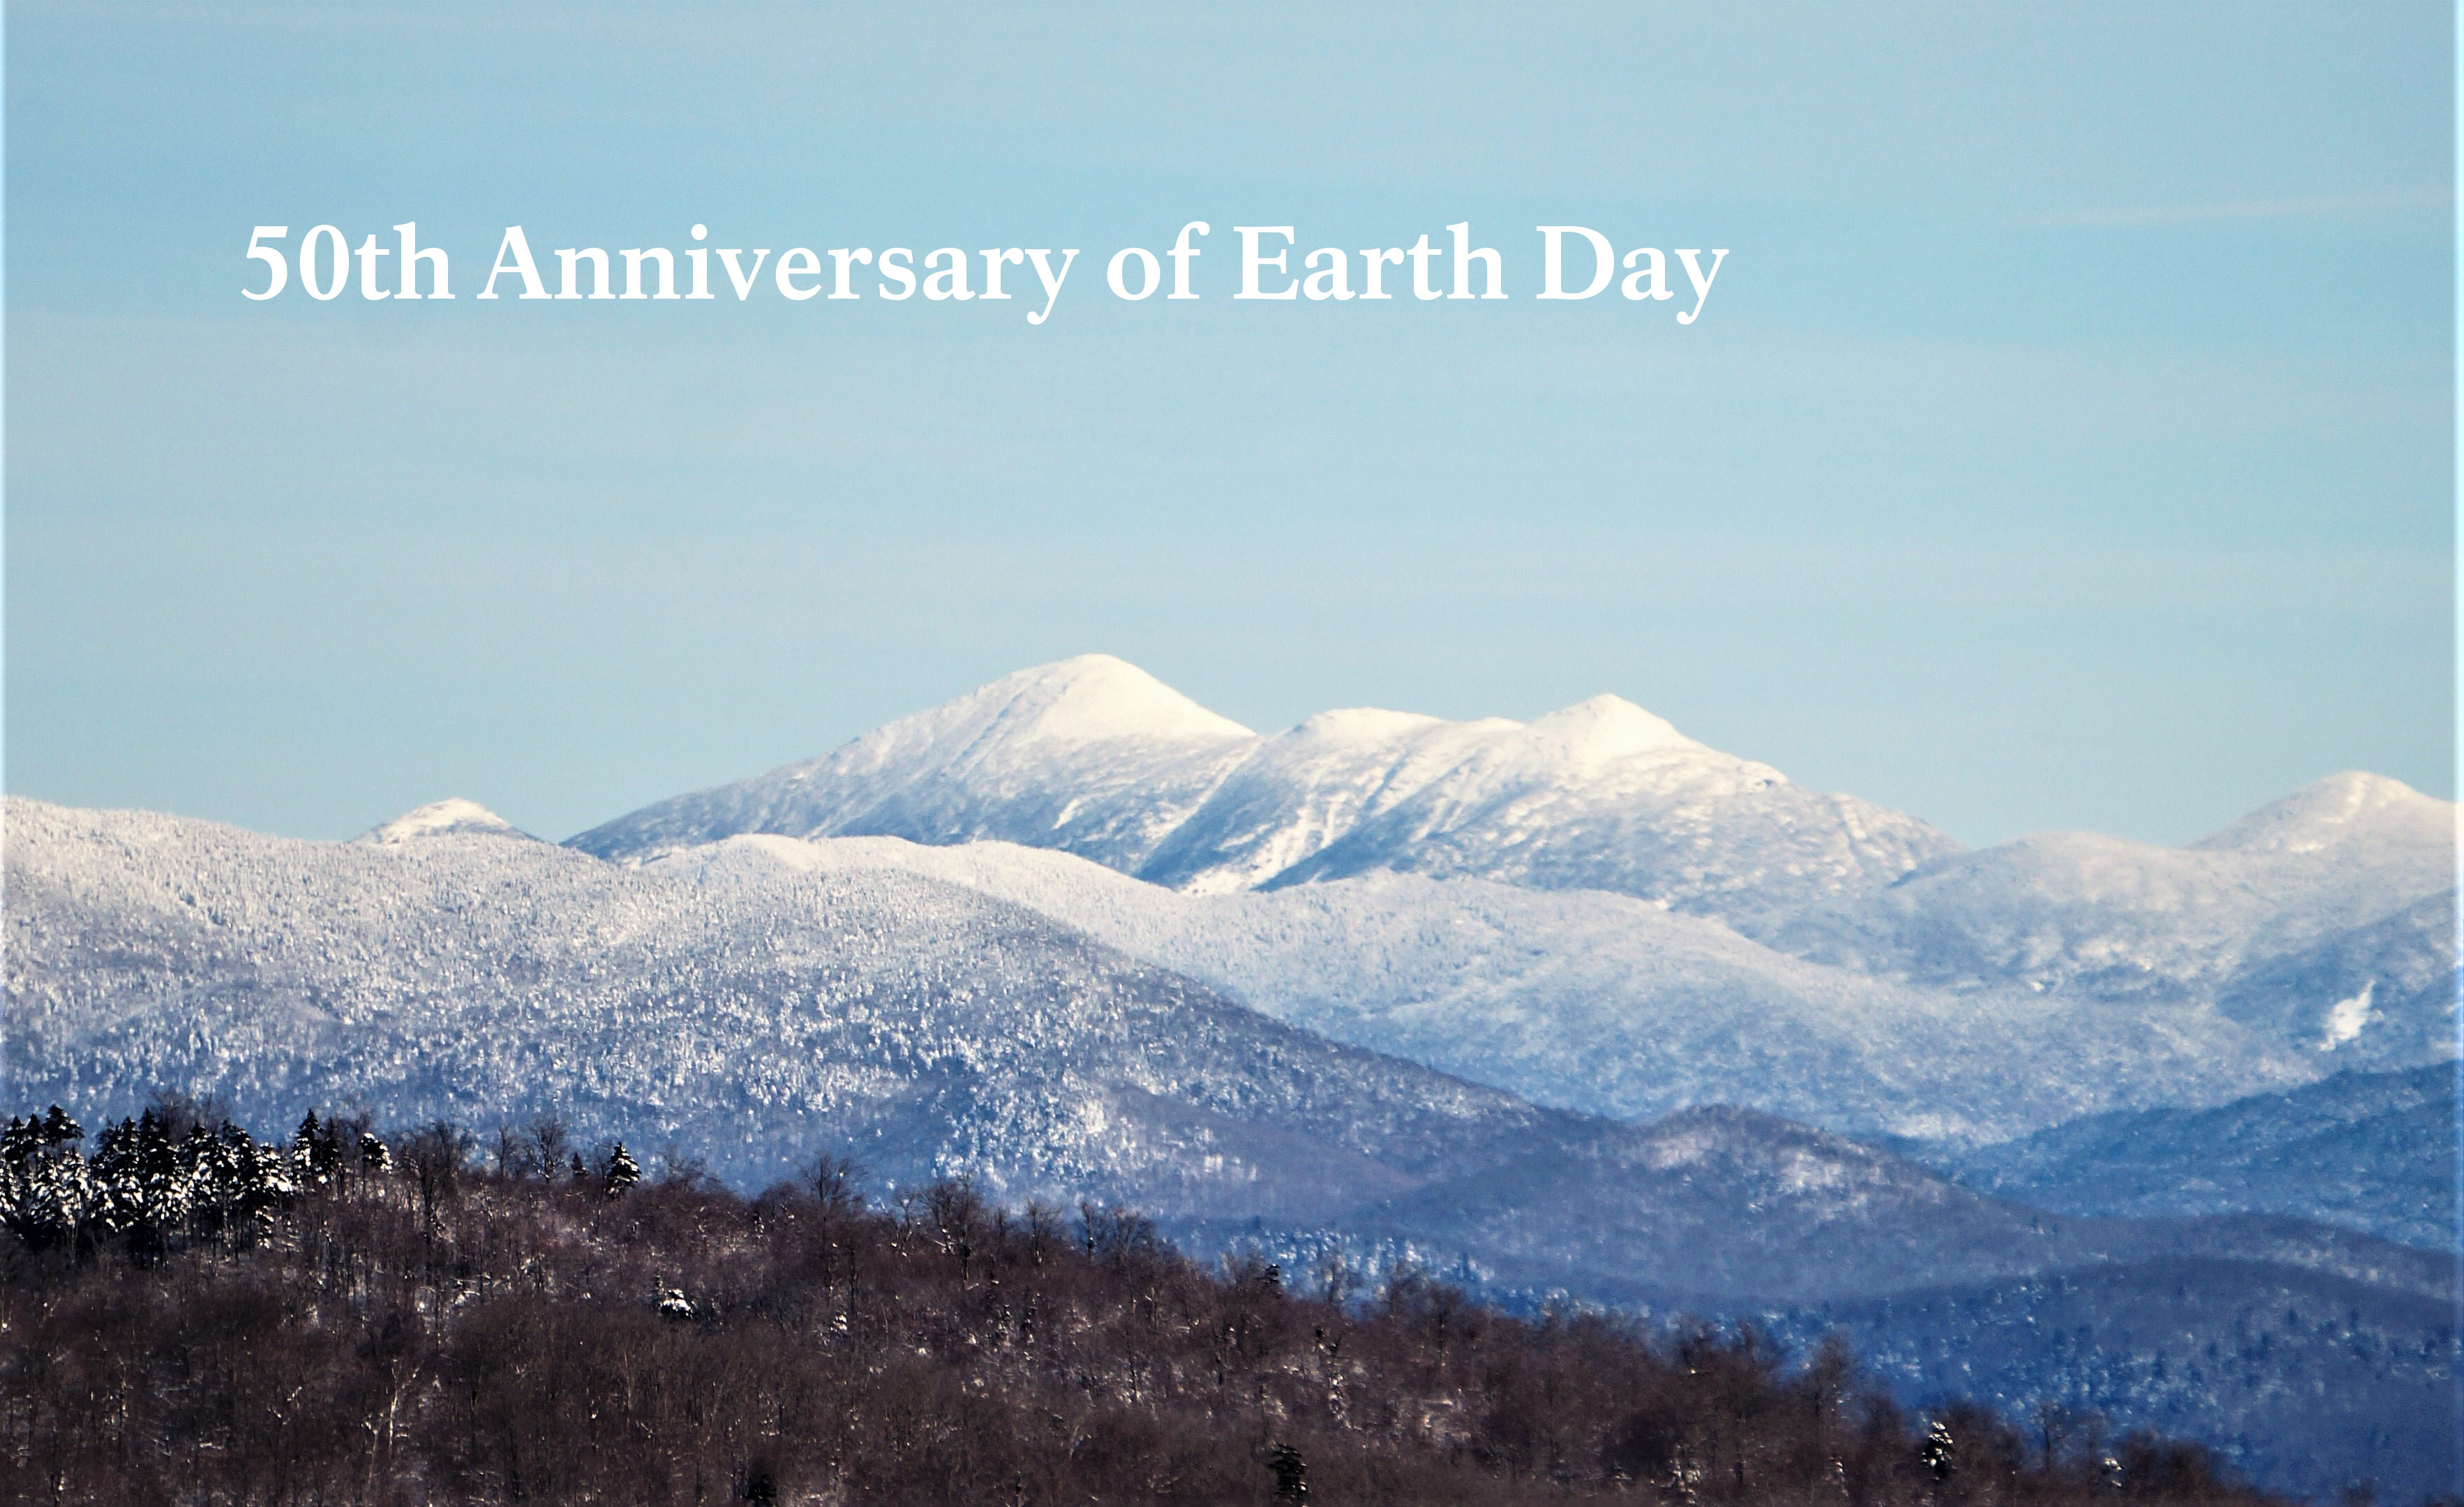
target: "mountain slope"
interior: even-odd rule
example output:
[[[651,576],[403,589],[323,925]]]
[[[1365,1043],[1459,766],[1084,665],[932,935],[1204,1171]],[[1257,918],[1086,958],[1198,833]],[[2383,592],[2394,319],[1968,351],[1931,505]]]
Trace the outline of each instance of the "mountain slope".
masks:
[[[451,833],[386,847],[288,842],[159,815],[73,811],[12,799],[8,806],[7,1077],[12,1094],[86,1112],[127,1112],[152,1087],[222,1094],[255,1123],[288,1123],[311,1106],[362,1101],[398,1122],[438,1114],[474,1124],[553,1108],[588,1133],[679,1138],[737,1180],[767,1179],[819,1150],[851,1146],[880,1173],[905,1180],[973,1168],[1002,1193],[1100,1194],[1168,1211],[1329,1212],[1436,1173],[1518,1153],[1565,1117],[1282,1026],[1014,906],[910,875],[804,875],[775,886],[704,886],[622,870],[550,845]]]
[[[2456,1271],[2453,1258],[2289,1219],[2066,1220],[1955,1186],[1910,1162],[1767,1115],[1709,1105],[1641,1126],[1604,1132],[1496,1169],[1419,1186],[1358,1215],[1353,1227],[1474,1254],[1507,1284],[1565,1289],[1625,1302],[1718,1306],[1748,1297],[1835,1298],[2173,1257],[2255,1261],[2311,1270],[2424,1296],[2447,1296]]]
[[[1933,1407],[1948,1397],[1974,1397],[2029,1426],[2042,1404],[2066,1409],[2075,1448],[2098,1419],[2108,1441],[2129,1427],[2178,1429],[2206,1441],[2255,1483],[2301,1500],[2330,1501],[2366,1481],[2376,1501],[2416,1502],[2448,1498],[2464,1490],[2456,1445],[2460,1363],[2452,1296],[2401,1292],[2288,1267],[2173,1258],[1919,1292],[1757,1316],[1782,1341],[1807,1348],[1834,1330],[1909,1407]]]
[[[1865,970],[1951,986],[2000,983],[2116,997],[2210,997],[2252,967],[2384,920],[2455,887],[2455,808],[2384,777],[2351,772],[2323,779],[2192,845],[2171,849],[2086,833],[2047,834],[1929,860],[1859,904],[1800,917],[1780,941],[1788,949]]]
[[[999,838],[1072,852],[1125,871],[1136,868],[1197,808],[1257,742],[1248,730],[1214,715],[1119,659],[1090,655],[1012,674],[948,703],[884,725],[824,757],[646,808],[571,839],[570,846],[601,856],[636,860],[738,832],[893,834],[931,844]]]
[[[2286,1045],[2317,1055],[2341,1070],[2383,1068],[2453,1057],[2457,1037],[2456,892],[2452,888],[2379,919],[2291,951],[2267,952],[2246,964],[2222,986],[2217,1002],[2218,1011]]]
[[[1801,791],[1770,766],[1725,755],[1681,736],[1663,720],[1616,697],[1600,697],[1489,738],[1422,782],[1400,785],[1340,835],[1265,882],[1282,885],[1383,871],[1480,877],[1547,889],[1606,889],[1721,919],[1757,936],[1796,908],[1877,889],[1956,844],[1911,817],[1849,797]]]
[[[648,808],[570,839],[580,850],[632,863],[737,834],[897,836],[931,845],[994,839],[1060,850],[1178,889],[1207,893],[1386,870],[1483,875],[1543,887],[1608,889],[1755,927],[1808,902],[1865,893],[1957,845],[1910,817],[1849,798],[1802,792],[1771,767],[1711,750],[1633,704],[1606,696],[1523,725],[1498,718],[1462,724],[1377,710],[1327,713],[1275,737],[1251,736],[1111,656],[1089,655],[1012,675],[948,704],[889,724],[824,758]]]
[[[2320,1072],[2317,1054],[2275,1046],[2264,1033],[2203,1008],[2115,1007],[2013,990],[1955,992],[1864,977],[1775,953],[1719,924],[1602,891],[1546,892],[1481,880],[1379,874],[1263,892],[1190,896],[1138,881],[1069,855],[991,842],[933,848],[890,838],[740,837],[656,859],[653,870],[708,877],[889,869],[930,875],[1031,907],[1132,955],[1199,979],[1279,1019],[1551,1104],[1627,1119],[1655,1117],[1696,1103],[1730,1101],[1842,1130],[1996,1141],[2102,1107],[2191,1101],[2301,1082]]]
[[[2167,1109],[2092,1117],[2013,1141],[1935,1160],[1933,1163],[1972,1187],[2047,1208],[2080,1215],[2201,1214],[2250,1210],[2286,1214],[2342,1225],[2427,1248],[2456,1249],[2457,1087],[2453,1062],[2398,1073],[2343,1074],[2317,1084],[2197,1111]]]

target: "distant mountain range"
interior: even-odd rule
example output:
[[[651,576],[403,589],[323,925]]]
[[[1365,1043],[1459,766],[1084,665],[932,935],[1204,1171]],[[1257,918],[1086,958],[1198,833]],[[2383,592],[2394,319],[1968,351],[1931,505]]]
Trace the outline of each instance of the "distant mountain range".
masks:
[[[755,1185],[827,1150],[901,1185],[963,1172],[1001,1197],[1135,1203],[1188,1240],[1431,1262],[1509,1301],[1564,1294],[1648,1310],[1763,1315],[1784,1327],[1841,1322],[1887,1356],[1911,1397],[1947,1382],[1939,1325],[1968,1333],[2006,1384],[2202,1433],[2281,1479],[2446,1483],[2415,1428],[2317,1437],[2259,1361],[2226,1374],[2131,1316],[2193,1270],[2208,1306],[2324,1377],[2380,1376],[2409,1419],[2425,1406],[2420,1367],[2452,1356],[2454,809],[2371,775],[2334,776],[2184,850],[2068,834],[1969,853],[1921,823],[1705,747],[1630,704],[1603,698],[1527,725],[1341,711],[1260,738],[1114,660],[1094,655],[1017,675],[803,765],[654,806],[554,846],[463,800],[423,807],[350,844],[290,842],[174,817],[7,803],[5,1082],[17,1101],[116,1115],[156,1087],[220,1095],[268,1129],[327,1106],[482,1125],[543,1111]],[[2365,1366],[2268,1305],[2343,1309],[2379,1348]],[[2031,1348],[2000,1296],[2065,1316],[2064,1349]]]
[[[76,811],[11,799],[9,817],[8,1049],[12,1091],[106,1114],[152,1085],[220,1094],[257,1120],[356,1102],[402,1122],[443,1116],[474,1124],[559,1110],[591,1132],[674,1140],[742,1184],[785,1174],[816,1151],[848,1148],[902,1184],[964,1171],[1004,1198],[1102,1196],[1181,1219],[1254,1218],[1371,1226],[1479,1251],[1531,1282],[1730,1296],[1856,1293],[2195,1250],[2365,1273],[2434,1270],[2355,1238],[2251,1239],[2245,1226],[2200,1227],[2195,1236],[2049,1220],[1964,1191],[1910,1162],[1750,1110],[1696,1108],[1644,1126],[1560,1110],[1283,1024],[1033,911],[958,885],[891,870],[725,875],[672,862],[626,871],[459,812],[341,846],[263,837],[176,817]]]
[[[892,722],[822,758],[648,808],[572,838],[571,847],[634,863],[737,834],[896,836],[934,846],[990,840],[1060,850],[1161,886],[1202,895],[1390,872],[1473,876],[1540,888],[1606,889],[1752,928],[1818,900],[1874,891],[1957,844],[1912,818],[1852,798],[1807,793],[1769,767],[1705,747],[1632,703],[1603,696],[1526,725],[1499,719],[1464,723],[1375,710],[1327,712],[1277,736],[1253,735],[1112,656],[1090,655],[1012,675],[938,708]]]
[[[1023,903],[1293,1023],[1570,1108],[1631,1117],[1720,1099],[1852,1130],[1987,1142],[2106,1109],[2203,1104],[2301,1084],[2351,1067],[2400,1068],[2455,1053],[2454,808],[2375,775],[2334,775],[2182,850],[2065,833],[1969,853],[1910,816],[1792,787],[1776,770],[1704,747],[1639,708],[1605,697],[1528,724],[1328,712],[1274,738],[1248,733],[1116,659],[1096,655],[1026,671],[867,735],[827,757],[653,806],[579,835],[569,845],[629,865],[687,864],[708,873],[888,868],[929,874]]]

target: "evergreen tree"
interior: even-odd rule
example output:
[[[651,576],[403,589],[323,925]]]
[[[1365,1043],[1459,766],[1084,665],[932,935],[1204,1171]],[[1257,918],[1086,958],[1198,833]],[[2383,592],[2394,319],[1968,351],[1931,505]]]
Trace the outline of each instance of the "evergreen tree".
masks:
[[[240,1191],[241,1174],[234,1149],[224,1135],[199,1121],[184,1139],[180,1149],[190,1186],[190,1235],[215,1236],[224,1234],[234,1217]]]
[[[620,1141],[613,1143],[603,1184],[604,1192],[610,1198],[619,1196],[640,1181],[641,1173],[638,1166]]]
[[[275,1212],[295,1196],[298,1186],[289,1170],[289,1159],[280,1146],[261,1144],[237,1127],[227,1123],[221,1132],[231,1180],[226,1216],[235,1222],[234,1235],[251,1244],[271,1232]]]
[[[1931,1424],[1926,1434],[1917,1444],[1917,1456],[1920,1464],[1929,1471],[1936,1482],[1947,1481],[1955,1470],[1956,1452],[1953,1437],[1945,1422],[1937,1420]]]
[[[320,1123],[313,1109],[306,1114],[293,1140],[291,1153],[294,1178],[300,1189],[330,1187],[341,1167],[341,1148],[337,1127],[331,1122]]]
[[[30,1244],[39,1247],[77,1239],[93,1213],[94,1186],[89,1168],[77,1148],[84,1132],[55,1104],[45,1118],[12,1118],[5,1132],[0,1132],[0,1225]]]
[[[95,1170],[101,1186],[102,1218],[110,1233],[127,1236],[132,1252],[144,1258],[161,1252],[187,1221],[192,1189],[190,1171],[162,1119],[150,1108],[137,1121],[124,1120],[99,1136]]]
[[[83,1130],[55,1103],[44,1117],[12,1117],[5,1133],[0,1133],[0,1156],[21,1163],[43,1159],[75,1147],[83,1138]]]
[[[1289,1444],[1281,1444],[1273,1450],[1268,1466],[1275,1477],[1273,1499],[1278,1502],[1300,1502],[1308,1500],[1307,1465],[1300,1452]]]

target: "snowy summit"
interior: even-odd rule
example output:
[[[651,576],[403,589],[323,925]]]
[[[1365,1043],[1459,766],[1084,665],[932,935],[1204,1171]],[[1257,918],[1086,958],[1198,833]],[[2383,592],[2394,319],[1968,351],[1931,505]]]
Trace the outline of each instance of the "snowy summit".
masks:
[[[355,840],[357,844],[370,846],[394,846],[428,838],[451,835],[493,835],[537,840],[481,805],[464,798],[454,797],[424,805],[375,828]]]

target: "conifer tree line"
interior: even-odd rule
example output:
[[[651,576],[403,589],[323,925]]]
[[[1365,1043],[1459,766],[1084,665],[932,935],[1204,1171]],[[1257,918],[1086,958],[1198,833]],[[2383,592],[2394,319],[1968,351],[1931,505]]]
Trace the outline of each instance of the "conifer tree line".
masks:
[[[356,1181],[384,1178],[395,1168],[392,1148],[370,1129],[366,1117],[307,1114],[287,1144],[259,1141],[214,1105],[177,1096],[158,1096],[140,1116],[102,1128],[90,1158],[81,1152],[84,1131],[55,1103],[45,1115],[13,1117],[0,1136],[0,1226],[34,1250],[62,1244],[83,1253],[113,1243],[142,1258],[200,1239],[243,1248],[271,1235],[276,1219],[302,1193],[339,1193]],[[470,1139],[451,1123],[438,1123],[409,1137],[412,1181],[425,1206],[433,1203],[440,1157],[461,1162]],[[498,1167],[554,1175],[567,1147],[561,1121],[543,1117]],[[640,1180],[640,1168],[619,1141],[585,1164],[579,1151],[571,1152],[570,1176],[618,1194]]]
[[[59,1502],[1244,1503],[1805,1502],[1864,1507],[2268,1501],[2222,1475],[2202,1451],[2044,1406],[2018,1421],[1962,1404],[1912,1417],[1863,1378],[1837,1338],[1806,1357],[1783,1357],[1750,1327],[1661,1326],[1574,1308],[1508,1316],[1408,1268],[1368,1293],[1338,1261],[1300,1277],[1252,1255],[1197,1261],[1118,1208],[1001,1207],[964,1180],[869,1195],[853,1163],[827,1158],[753,1199],[735,1194],[678,1159],[651,1177],[619,1142],[584,1154],[552,1117],[479,1138],[446,1122],[383,1136],[356,1116],[309,1115],[286,1141],[258,1141],[205,1106],[161,1100],[94,1138],[57,1111],[12,1119],[0,1145],[0,1499]]]

